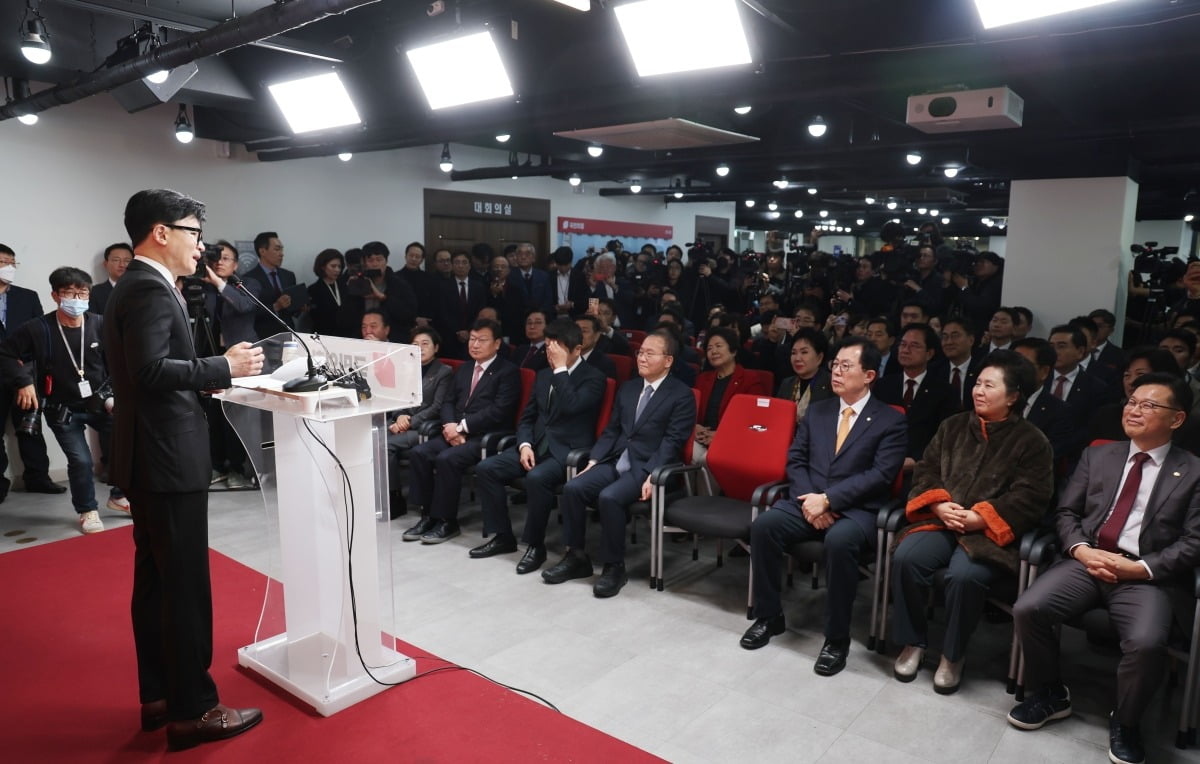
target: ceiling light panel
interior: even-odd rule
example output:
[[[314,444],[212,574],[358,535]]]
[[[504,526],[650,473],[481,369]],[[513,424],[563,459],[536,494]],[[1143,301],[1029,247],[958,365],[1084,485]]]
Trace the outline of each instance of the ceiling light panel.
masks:
[[[1112,3],[1117,0],[974,0],[985,30],[1006,25]]]
[[[641,77],[749,64],[753,61],[738,10],[738,0],[643,0],[614,7],[614,12],[638,73]],[[721,45],[706,45],[702,54],[681,54],[680,51],[692,51],[697,40],[721,40]]]
[[[279,107],[293,132],[298,134],[336,127],[359,124],[361,120],[342,82],[335,72],[320,75],[267,86],[269,91]]]
[[[489,32],[483,32],[407,50],[406,54],[414,70],[431,109],[436,110],[471,103],[513,96],[513,89],[496,45]]]

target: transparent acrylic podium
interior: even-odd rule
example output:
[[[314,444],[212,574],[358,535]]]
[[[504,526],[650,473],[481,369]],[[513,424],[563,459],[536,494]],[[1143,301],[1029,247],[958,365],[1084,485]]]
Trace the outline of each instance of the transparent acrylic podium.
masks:
[[[420,353],[416,346],[332,337],[304,337],[319,365],[358,372],[372,391],[366,400],[342,377],[330,373],[330,382],[315,392],[289,393],[282,390],[283,383],[306,372],[306,355],[290,335],[280,334],[260,342],[266,358],[263,376],[234,380],[234,387],[222,395],[222,409],[244,445],[262,489],[271,555],[263,605],[253,643],[238,650],[239,664],[264,676],[328,716],[414,676],[416,662],[395,650],[396,606],[393,594],[387,472],[387,411],[417,405],[421,399]]]

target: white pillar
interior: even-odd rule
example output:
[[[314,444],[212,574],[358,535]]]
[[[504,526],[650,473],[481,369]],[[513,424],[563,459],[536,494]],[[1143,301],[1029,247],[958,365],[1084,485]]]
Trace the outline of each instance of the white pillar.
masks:
[[[1034,336],[1045,336],[1050,327],[1098,308],[1112,309],[1117,318],[1114,340],[1120,342],[1125,312],[1127,275],[1133,261],[1128,249],[1133,240],[1138,185],[1127,177],[1013,181],[1011,188],[1004,282],[1002,304],[1027,306],[1035,314]]]

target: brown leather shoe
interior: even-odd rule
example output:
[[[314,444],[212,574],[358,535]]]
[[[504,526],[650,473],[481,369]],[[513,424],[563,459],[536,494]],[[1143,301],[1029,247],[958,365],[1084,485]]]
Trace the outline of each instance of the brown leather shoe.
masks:
[[[158,700],[152,702],[141,704],[141,729],[147,732],[154,731],[162,727],[168,722],[167,713],[167,705],[165,700]]]
[[[200,717],[191,720],[170,722],[167,726],[168,751],[184,750],[204,743],[217,741],[233,737],[247,731],[262,721],[262,711],[256,708],[236,709],[220,704]]]

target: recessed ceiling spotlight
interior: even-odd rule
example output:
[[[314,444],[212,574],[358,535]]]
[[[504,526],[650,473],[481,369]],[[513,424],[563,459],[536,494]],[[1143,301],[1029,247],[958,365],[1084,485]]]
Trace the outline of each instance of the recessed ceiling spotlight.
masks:
[[[918,214],[919,214],[923,215],[927,213],[927,208],[923,207],[918,207],[917,210]]]
[[[346,162],[350,161],[354,155],[350,152],[342,152],[337,155],[340,161]]]
[[[943,170],[944,176],[947,178],[955,178],[959,174],[960,168],[956,167],[945,167]]]
[[[629,187],[630,193],[637,194],[641,192],[642,188],[641,183],[633,182]]]
[[[569,184],[573,187],[577,187],[581,184],[582,180],[578,173],[573,173],[568,179]]]
[[[728,165],[723,163],[716,167],[715,172],[720,177],[725,177],[729,175],[730,169]]]
[[[768,203],[768,209],[771,211],[775,211],[778,209],[778,205],[776,202],[772,201]]]
[[[587,153],[593,158],[599,158],[603,154],[604,150],[602,146],[593,144],[587,147]]]
[[[772,182],[775,187],[781,190],[783,190],[787,188],[789,184],[788,180],[784,177],[780,179]]]
[[[922,155],[920,152],[913,151],[906,153],[906,162],[910,165],[914,166],[919,164],[922,160]]]
[[[807,189],[807,193],[811,195],[816,195],[818,191],[815,187],[810,187]]]
[[[815,138],[823,137],[827,133],[828,126],[821,116],[817,115],[810,123],[807,128],[810,135]]]
[[[38,114],[32,113],[24,113],[17,116],[18,121],[25,125],[31,126],[36,124],[39,120]]]
[[[495,135],[495,140],[500,143],[505,143],[509,141],[512,135],[505,133]]]
[[[1189,213],[1184,216],[1183,221],[1189,223],[1195,221],[1195,214]]]
[[[803,210],[797,209],[794,213],[794,217],[800,219],[798,218],[802,218],[804,214]]]
[[[939,213],[939,210],[935,208],[932,208],[928,210],[931,217],[937,217]]]
[[[865,224],[865,219],[859,218],[856,221],[856,225],[861,226]]]
[[[756,204],[755,200],[751,199],[746,199],[744,202],[744,206],[748,208],[753,208]]]
[[[867,205],[872,205],[876,203],[876,198],[872,196],[867,195],[864,200]]]
[[[950,222],[950,218],[946,217],[942,217],[940,221],[942,225],[948,225]]]
[[[733,111],[738,115],[743,116],[751,112],[753,107],[749,105],[741,105],[733,108]]]
[[[829,214],[830,213],[826,210],[820,210],[818,214],[822,218],[827,218]]]
[[[780,217],[780,213],[777,211],[772,211],[768,213],[768,217],[771,219],[777,219]]]
[[[674,193],[674,198],[677,199],[682,199],[684,195],[682,192],[678,191]]]

